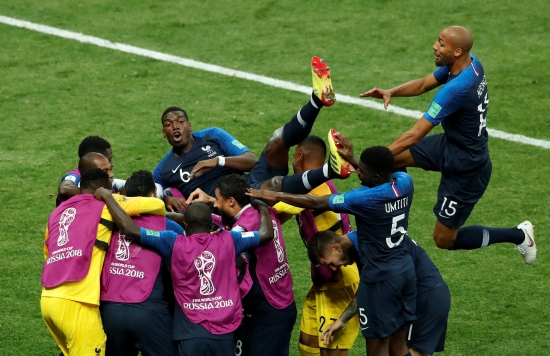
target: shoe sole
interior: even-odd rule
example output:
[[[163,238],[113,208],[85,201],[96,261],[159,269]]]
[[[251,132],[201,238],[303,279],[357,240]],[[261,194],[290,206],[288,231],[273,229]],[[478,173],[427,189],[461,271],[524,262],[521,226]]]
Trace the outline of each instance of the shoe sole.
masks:
[[[332,170],[338,174],[342,178],[348,178],[352,172],[351,165],[338,154],[338,149],[341,149],[341,146],[337,144],[335,140],[334,141],[334,136],[336,132],[334,129],[330,129],[328,135],[328,139],[330,151],[330,156],[329,160],[330,164]]]
[[[335,94],[334,90],[332,86],[331,79],[330,69],[322,59],[314,55],[311,62],[312,73],[313,87],[314,94],[322,101],[325,106],[332,106],[335,102]]]

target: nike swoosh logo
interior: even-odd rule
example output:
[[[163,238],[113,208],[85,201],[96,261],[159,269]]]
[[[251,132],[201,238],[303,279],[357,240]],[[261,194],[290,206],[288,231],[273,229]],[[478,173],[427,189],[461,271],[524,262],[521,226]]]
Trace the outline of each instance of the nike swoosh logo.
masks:
[[[449,218],[449,216],[440,215],[442,214],[440,212],[439,215],[440,216],[443,218]]]
[[[534,246],[534,242],[531,236],[527,233],[526,234],[529,239],[529,242],[528,247],[532,247]]]
[[[181,166],[181,162],[174,170],[172,170],[173,173],[177,173],[176,172],[179,168]]]
[[[365,328],[361,327],[361,330],[365,330],[369,328],[370,327],[363,327]]]

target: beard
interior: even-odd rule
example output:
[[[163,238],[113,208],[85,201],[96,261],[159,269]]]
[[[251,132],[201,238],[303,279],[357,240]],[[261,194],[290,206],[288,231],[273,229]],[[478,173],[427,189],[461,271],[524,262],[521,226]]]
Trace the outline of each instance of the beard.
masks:
[[[233,222],[234,217],[229,215],[228,213],[221,209],[217,209],[217,213],[221,218],[222,222],[224,225],[225,226],[231,226]]]

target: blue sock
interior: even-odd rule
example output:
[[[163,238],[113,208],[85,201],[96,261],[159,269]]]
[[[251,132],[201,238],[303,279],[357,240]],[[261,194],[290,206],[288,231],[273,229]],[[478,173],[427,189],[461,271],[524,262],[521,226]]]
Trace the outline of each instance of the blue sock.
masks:
[[[316,169],[307,171],[303,173],[295,174],[291,176],[285,176],[282,181],[281,186],[281,191],[284,192],[294,194],[305,194],[309,193],[312,189],[324,183],[330,179],[328,176],[328,166],[326,163],[323,167]]]
[[[320,100],[313,94],[309,102],[303,106],[301,110],[286,124],[284,126],[282,136],[285,143],[288,147],[294,146],[303,141],[310,133],[314,123],[320,111],[321,106],[316,103],[314,99]]]
[[[457,237],[453,245],[452,250],[470,250],[488,246],[489,245],[497,243],[505,243],[503,242],[513,243],[517,245],[523,243],[525,236],[523,230],[516,228],[492,228],[476,225],[475,226],[471,226],[460,228],[458,232]]]

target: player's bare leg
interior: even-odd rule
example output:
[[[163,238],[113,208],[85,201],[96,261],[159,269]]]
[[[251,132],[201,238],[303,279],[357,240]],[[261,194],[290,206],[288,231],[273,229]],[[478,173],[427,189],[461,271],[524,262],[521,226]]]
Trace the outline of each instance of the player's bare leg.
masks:
[[[457,228],[450,228],[441,223],[438,219],[433,232],[433,237],[437,247],[444,249],[450,249],[452,248],[457,237],[459,229]]]

